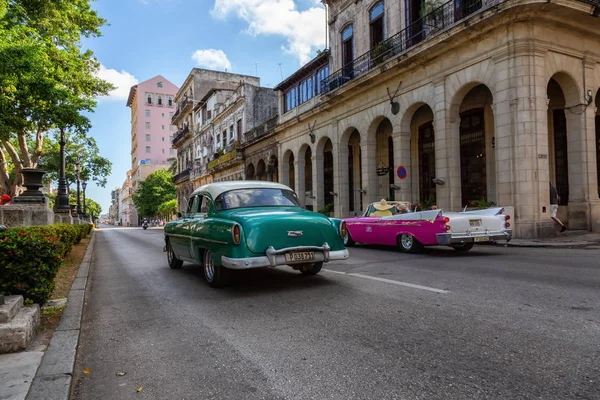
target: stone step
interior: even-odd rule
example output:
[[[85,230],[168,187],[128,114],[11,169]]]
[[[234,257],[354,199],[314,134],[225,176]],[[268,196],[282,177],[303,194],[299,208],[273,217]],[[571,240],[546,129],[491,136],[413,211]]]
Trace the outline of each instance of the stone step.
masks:
[[[0,354],[25,350],[35,333],[36,328],[40,323],[40,310],[39,305],[35,304],[34,305],[21,308],[17,315],[9,322],[5,323],[0,323]]]
[[[22,296],[5,296],[5,303],[2,305],[0,305],[0,323],[5,323],[10,321],[23,307],[24,302]]]

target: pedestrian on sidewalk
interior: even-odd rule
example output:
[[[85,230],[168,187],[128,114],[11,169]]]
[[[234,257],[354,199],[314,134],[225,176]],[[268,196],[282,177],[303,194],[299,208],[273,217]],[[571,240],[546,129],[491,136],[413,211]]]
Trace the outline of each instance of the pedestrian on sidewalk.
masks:
[[[557,216],[558,208],[558,204],[560,200],[560,196],[558,194],[557,189],[553,186],[551,182],[549,183],[550,193],[550,201],[551,217],[554,221],[556,223],[560,226],[560,232],[564,232],[567,228]]]

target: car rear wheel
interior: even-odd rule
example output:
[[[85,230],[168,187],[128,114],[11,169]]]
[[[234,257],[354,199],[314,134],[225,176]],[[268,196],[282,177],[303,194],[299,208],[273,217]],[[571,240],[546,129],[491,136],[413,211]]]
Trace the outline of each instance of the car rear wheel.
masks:
[[[175,269],[179,269],[182,267],[183,261],[178,259],[175,255],[175,254],[170,243],[170,241],[167,241],[166,247],[167,257],[168,264],[170,268]]]
[[[467,252],[470,250],[474,247],[474,243],[464,243],[466,244],[456,245],[451,246],[458,252]]]
[[[212,287],[221,287],[227,284],[229,279],[229,275],[230,271],[226,268],[222,266],[215,265],[212,255],[211,251],[207,249],[204,250],[203,264],[203,268],[205,277],[208,283]]]
[[[344,246],[347,247],[352,247],[355,245],[355,241],[353,240],[349,231],[348,230],[344,238]]]
[[[415,237],[409,234],[403,234],[398,237],[398,245],[403,252],[408,253],[417,253],[421,251],[423,246]]]
[[[315,275],[319,273],[322,268],[323,264],[323,262],[316,262],[318,263],[306,264],[302,264],[299,269],[303,275]]]

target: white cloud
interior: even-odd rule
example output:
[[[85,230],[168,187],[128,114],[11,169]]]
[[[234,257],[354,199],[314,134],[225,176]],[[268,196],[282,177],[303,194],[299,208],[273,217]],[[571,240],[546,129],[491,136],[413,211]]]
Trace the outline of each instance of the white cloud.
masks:
[[[196,62],[198,66],[204,67],[210,69],[218,69],[231,71],[231,64],[226,55],[222,50],[210,49],[203,50],[196,50],[192,55],[192,59]]]
[[[302,11],[298,11],[293,0],[216,0],[211,12],[214,17],[223,19],[232,14],[244,20],[248,23],[247,33],[254,35],[280,35],[286,37],[287,45],[282,48],[287,53],[297,56],[302,65],[310,60],[312,51],[316,49],[322,49],[325,45],[325,9],[321,7],[312,7]]]
[[[108,94],[110,95],[103,97],[112,100],[127,100],[131,86],[135,85],[140,82],[131,74],[124,70],[118,71],[114,69],[110,69],[101,64],[98,73],[98,77],[111,83],[112,83],[116,88]]]

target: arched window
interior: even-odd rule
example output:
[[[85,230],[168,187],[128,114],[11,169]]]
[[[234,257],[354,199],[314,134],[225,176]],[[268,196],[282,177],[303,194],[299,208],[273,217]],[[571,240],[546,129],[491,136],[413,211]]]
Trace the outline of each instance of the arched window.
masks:
[[[370,34],[371,48],[373,48],[383,41],[384,41],[385,37],[384,26],[385,28],[384,19],[384,2],[380,1],[372,7],[369,14],[370,22]]]
[[[353,61],[354,57],[353,46],[353,25],[349,23],[342,31],[341,37],[342,43],[342,64],[344,71],[344,76],[345,76],[351,79],[353,74]]]

